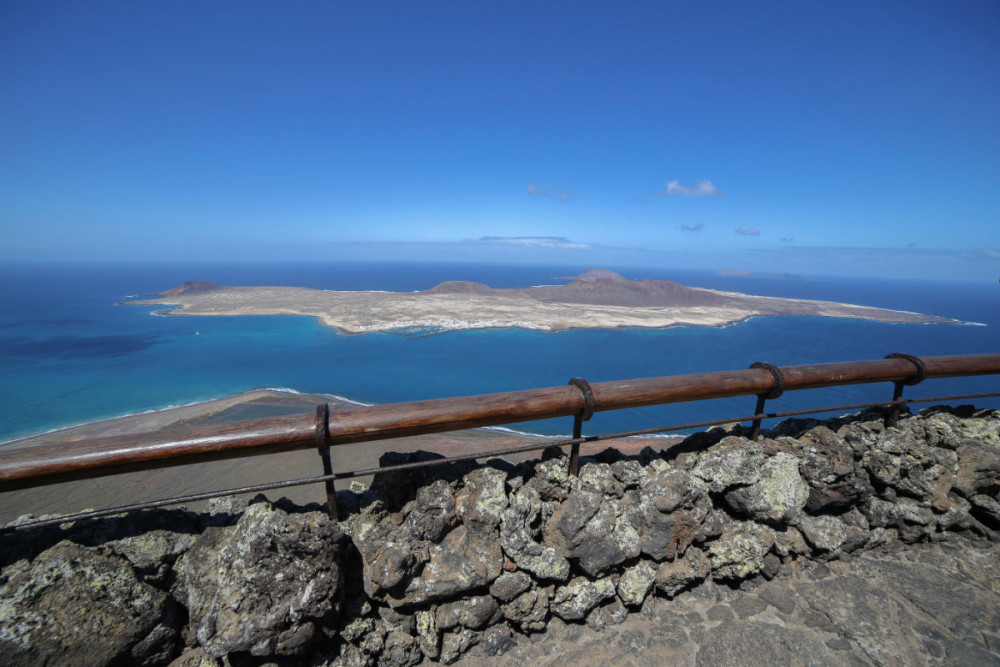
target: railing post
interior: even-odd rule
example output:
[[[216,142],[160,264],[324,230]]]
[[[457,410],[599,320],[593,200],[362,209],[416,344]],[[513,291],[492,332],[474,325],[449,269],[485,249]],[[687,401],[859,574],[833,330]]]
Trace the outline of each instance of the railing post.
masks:
[[[568,384],[578,387],[583,395],[584,401],[584,405],[580,412],[574,416],[573,434],[572,436],[574,440],[579,440],[582,436],[582,423],[588,420],[592,417],[594,410],[594,396],[590,385],[585,379],[576,377],[570,380]],[[579,472],[579,462],[580,442],[574,442],[571,447],[569,467],[569,471],[572,476],[577,476]]]
[[[768,370],[775,380],[775,386],[767,392],[757,394],[757,398],[754,413],[755,418],[752,424],[750,439],[755,441],[759,438],[766,400],[779,398],[784,393],[785,383],[783,372],[778,367],[766,362],[755,362],[748,368],[762,368]]]
[[[322,443],[318,449],[323,465],[323,475],[328,476],[333,474],[333,470],[329,442],[329,405],[325,403],[317,406],[316,415],[316,440]],[[335,520],[339,519],[336,497],[336,491],[333,478],[324,481],[327,499],[327,510],[329,517]]]
[[[885,418],[885,427],[894,427],[897,425],[899,416],[901,409],[901,404],[897,403],[902,397],[904,385],[912,386],[918,384],[924,380],[926,376],[926,366],[920,358],[915,356],[903,353],[891,353],[884,358],[889,359],[894,358],[905,359],[915,366],[916,372],[914,376],[907,380],[895,381],[892,402],[889,413]]]

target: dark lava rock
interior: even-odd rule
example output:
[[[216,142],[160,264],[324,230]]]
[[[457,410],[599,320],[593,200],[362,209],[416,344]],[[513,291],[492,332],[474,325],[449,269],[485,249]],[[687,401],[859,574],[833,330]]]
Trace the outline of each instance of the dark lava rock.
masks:
[[[31,562],[21,561],[4,570],[0,598],[0,664],[9,665],[63,664],[68,665],[161,664],[171,657],[178,637],[174,610],[166,594],[139,580],[126,560],[68,542],[62,542],[42,553]]]

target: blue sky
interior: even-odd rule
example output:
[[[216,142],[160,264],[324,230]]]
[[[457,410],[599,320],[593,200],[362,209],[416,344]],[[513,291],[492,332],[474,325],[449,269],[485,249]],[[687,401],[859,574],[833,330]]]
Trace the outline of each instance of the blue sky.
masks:
[[[261,260],[367,258],[659,266],[816,275],[893,276],[996,281],[1000,273],[1000,4],[992,0],[946,2],[373,2],[37,2],[2,0],[0,18],[0,260]]]

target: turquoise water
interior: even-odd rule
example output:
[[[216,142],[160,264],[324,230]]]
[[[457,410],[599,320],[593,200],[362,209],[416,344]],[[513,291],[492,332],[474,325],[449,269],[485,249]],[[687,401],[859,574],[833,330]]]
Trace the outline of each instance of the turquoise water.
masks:
[[[744,368],[756,360],[782,365],[877,358],[898,351],[921,355],[999,352],[1000,290],[996,284],[867,281],[835,279],[801,281],[733,278],[663,269],[620,269],[627,278],[665,278],[691,285],[766,295],[824,299],[921,312],[983,323],[989,326],[897,325],[825,318],[760,318],[726,328],[682,327],[667,329],[584,330],[550,333],[510,329],[456,332],[414,337],[396,334],[343,335],[306,317],[155,317],[153,307],[115,305],[127,296],[161,291],[192,279],[232,284],[282,284],[334,289],[417,290],[448,280],[476,280],[499,288],[558,283],[588,267],[341,263],[328,265],[21,266],[0,268],[0,441],[89,421],[206,400],[261,387],[336,394],[364,403],[381,403],[561,385],[576,375],[594,381]],[[754,399],[744,398],[598,414],[587,426],[588,432],[603,432],[751,413]],[[789,393],[768,406],[773,410],[886,399],[892,392],[887,384]],[[997,377],[931,381],[907,390],[907,397],[997,391]],[[549,433],[567,433],[569,420],[520,424],[518,429]],[[978,404],[1000,407],[995,398]]]

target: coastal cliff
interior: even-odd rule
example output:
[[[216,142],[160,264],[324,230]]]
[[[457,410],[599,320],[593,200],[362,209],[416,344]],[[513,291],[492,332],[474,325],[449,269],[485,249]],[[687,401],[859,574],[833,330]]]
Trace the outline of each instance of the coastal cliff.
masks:
[[[888,429],[873,412],[829,420],[787,420],[756,442],[741,436],[739,426],[696,434],[667,450],[627,457],[612,449],[583,460],[579,477],[568,475],[568,459],[557,449],[518,465],[496,460],[377,475],[370,487],[338,491],[341,521],[333,521],[316,505],[302,507],[286,502],[220,500],[209,513],[159,510],[0,537],[0,659],[6,665],[65,664],[219,665],[223,664],[398,665],[530,652],[537,636],[570,637],[574,625],[594,631],[711,601],[701,621],[720,623],[759,623],[769,612],[789,617],[776,632],[786,644],[798,629],[791,618],[817,611],[824,601],[799,601],[789,582],[794,580],[837,603],[797,631],[799,644],[767,651],[811,650],[818,664],[839,664],[849,654],[862,663],[921,661],[928,650],[996,659],[1000,604],[997,576],[1000,528],[1000,411],[931,408]],[[887,597],[895,585],[933,589],[948,600],[917,601],[941,610],[934,618],[923,611],[922,634],[885,635],[861,628],[874,610],[891,615],[873,622],[906,625],[905,610]],[[947,561],[951,542],[970,560],[951,583],[916,580],[948,569],[918,570],[901,577],[890,567],[906,549]],[[736,641],[759,641],[737,624],[721,639],[687,633],[662,652],[696,651],[700,660],[729,651]],[[385,466],[434,455],[384,455]],[[862,571],[886,588],[873,595]],[[576,650],[554,640],[547,650]],[[833,589],[820,579],[841,577]]]

